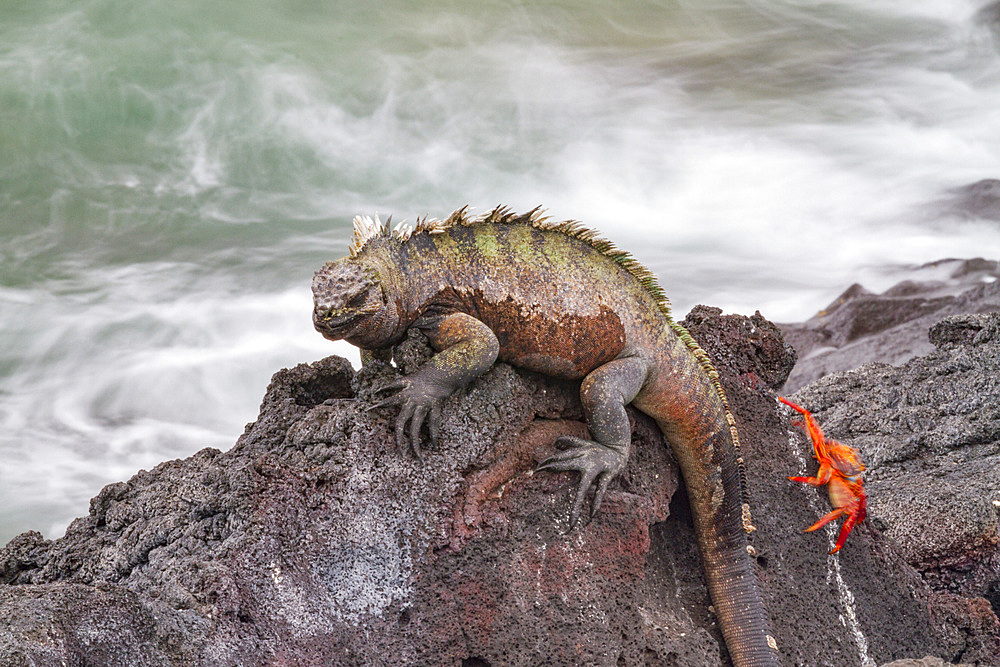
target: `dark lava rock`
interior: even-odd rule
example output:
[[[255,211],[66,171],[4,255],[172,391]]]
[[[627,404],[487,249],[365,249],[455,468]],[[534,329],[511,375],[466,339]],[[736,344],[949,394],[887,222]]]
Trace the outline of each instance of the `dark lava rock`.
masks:
[[[933,326],[929,337],[938,347],[934,352],[898,367],[872,363],[855,370],[826,377],[795,394],[795,400],[814,413],[829,435],[861,449],[867,465],[866,483],[869,499],[869,523],[878,528],[935,591],[930,603],[935,617],[945,623],[949,651],[969,661],[1000,665],[1000,627],[995,614],[1000,611],[1000,540],[997,521],[1000,508],[1000,313],[953,316]]]
[[[779,325],[785,338],[796,350],[799,360],[786,385],[785,391],[793,392],[829,373],[853,369],[871,361],[898,365],[917,356],[930,353],[934,348],[927,336],[927,329],[936,322],[952,314],[1000,312],[1000,263],[991,260],[971,259],[967,260],[943,260],[919,267],[919,272],[940,274],[938,278],[919,281],[904,281],[880,294],[874,294],[858,284],[853,285],[826,307],[804,323]]]
[[[943,212],[967,218],[980,218],[992,220],[1000,220],[1000,179],[984,179],[974,183],[954,189],[950,192],[950,198],[942,203],[944,207]],[[979,13],[984,22],[996,27],[996,21],[1000,14],[1000,3],[990,8],[985,8]]]
[[[633,410],[634,455],[593,522],[568,533],[568,506],[576,483],[572,474],[530,474],[560,433],[586,433],[575,383],[555,382],[499,364],[445,403],[440,444],[425,448],[422,461],[395,449],[392,409],[370,410],[376,390],[399,372],[383,361],[355,373],[343,359],[333,357],[275,374],[257,418],[228,453],[209,449],[105,487],[59,540],[25,532],[0,550],[0,664],[7,665],[663,665],[728,665],[704,584],[686,500],[671,453],[653,422]],[[699,307],[683,322],[717,361],[745,446],[760,580],[785,663],[807,665],[873,665],[915,656],[979,659],[995,632],[993,611],[985,600],[996,578],[979,561],[991,551],[981,495],[959,491],[946,507],[940,497],[919,506],[932,515],[883,508],[883,496],[910,492],[903,475],[888,477],[891,465],[936,471],[935,456],[963,463],[948,474],[969,474],[983,490],[992,478],[970,455],[990,456],[1000,395],[973,391],[931,404],[931,389],[830,378],[801,400],[816,410],[830,435],[848,440],[868,422],[873,430],[862,444],[872,466],[871,504],[880,518],[857,527],[840,555],[829,556],[834,530],[805,535],[800,531],[829,509],[824,493],[784,479],[807,468],[810,450],[773,399],[795,358],[776,327],[761,317],[721,316],[717,309]],[[991,320],[962,320],[937,330],[942,347],[924,368],[928,377],[975,378],[995,340]],[[414,336],[397,350],[396,365],[410,369],[428,353],[425,342]],[[889,418],[910,404],[924,406],[898,424]],[[935,526],[929,537],[908,526],[906,519]],[[911,429],[900,452],[894,427]],[[852,392],[868,398],[847,412]],[[895,407],[887,408],[894,387],[901,393]]]

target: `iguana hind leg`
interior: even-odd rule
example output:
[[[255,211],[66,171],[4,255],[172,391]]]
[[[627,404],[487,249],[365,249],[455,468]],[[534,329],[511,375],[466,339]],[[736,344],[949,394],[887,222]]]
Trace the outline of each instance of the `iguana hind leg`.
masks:
[[[625,407],[638,393],[646,380],[649,366],[646,360],[636,357],[627,357],[614,360],[597,368],[584,378],[581,387],[581,399],[593,440],[589,440],[572,436],[564,436],[556,440],[556,445],[566,446],[565,450],[546,459],[536,470],[579,471],[580,478],[570,515],[571,528],[577,524],[588,490],[593,486],[595,490],[590,515],[594,516],[600,507],[609,483],[625,468],[631,445],[631,430]]]

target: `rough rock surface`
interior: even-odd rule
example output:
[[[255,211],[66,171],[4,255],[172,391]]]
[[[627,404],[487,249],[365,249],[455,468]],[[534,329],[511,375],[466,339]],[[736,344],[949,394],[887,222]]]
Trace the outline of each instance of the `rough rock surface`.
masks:
[[[360,665],[728,665],[705,589],[685,496],[670,451],[649,419],[633,412],[635,448],[630,463],[592,523],[567,533],[567,511],[574,480],[570,474],[528,473],[550,451],[555,434],[583,431],[577,387],[498,365],[446,403],[440,445],[425,450],[423,462],[394,449],[391,409],[368,410],[376,391],[399,371],[380,362],[357,373],[335,356],[275,374],[256,420],[228,453],[209,449],[105,487],[62,538],[50,542],[29,531],[0,549],[0,665]],[[872,466],[872,520],[857,528],[838,557],[828,555],[835,529],[805,535],[799,531],[829,509],[825,494],[784,479],[809,468],[810,450],[773,399],[795,360],[776,327],[762,317],[722,316],[717,309],[698,307],[684,323],[719,365],[746,449],[760,578],[785,663],[808,665],[871,665],[926,656],[992,665],[998,623],[987,599],[995,589],[996,526],[989,530],[991,472],[974,459],[996,455],[1000,393],[978,376],[996,370],[995,320],[951,322],[937,329],[938,352],[906,367],[939,383],[878,382],[887,371],[829,379],[796,397],[816,412],[830,435],[861,445]],[[969,472],[984,495],[956,491],[946,507],[913,495],[932,516],[892,511],[911,490],[906,475],[925,470],[941,472],[943,482]],[[428,354],[424,342],[413,336],[397,350],[397,365],[409,370]],[[966,390],[945,402],[941,386],[947,379],[967,381]],[[930,539],[907,521],[934,525]]]
[[[936,592],[934,599],[941,617],[962,617],[966,626],[948,630],[949,649],[983,660],[990,654],[1000,663],[1000,643],[995,612],[1000,611],[1000,541],[997,518],[1000,507],[1000,313],[953,316],[933,326],[928,339],[938,348],[931,354],[896,367],[885,364],[869,364],[853,371],[828,376],[800,391],[794,398],[814,413],[828,432],[862,450],[869,469],[866,475],[871,520]],[[966,636],[966,629],[979,638]]]
[[[880,294],[874,294],[859,284],[854,284],[830,304],[804,323],[779,325],[785,338],[797,351],[799,359],[787,382],[785,391],[793,392],[827,374],[856,368],[865,363],[878,361],[891,364],[901,364],[917,356],[930,353],[934,349],[925,332],[935,323],[950,315],[1000,311],[1000,263],[990,260],[972,259],[968,260],[944,260],[921,266],[916,275],[927,275],[928,279],[903,281]]]

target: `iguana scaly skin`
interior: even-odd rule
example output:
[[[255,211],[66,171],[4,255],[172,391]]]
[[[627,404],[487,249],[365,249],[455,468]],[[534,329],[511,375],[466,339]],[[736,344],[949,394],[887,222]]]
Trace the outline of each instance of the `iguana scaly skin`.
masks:
[[[598,510],[608,485],[624,468],[630,449],[630,429],[625,407],[629,402],[655,420],[671,444],[685,480],[710,593],[730,655],[737,666],[778,664],[776,645],[760,595],[747,535],[753,529],[742,493],[743,477],[737,432],[715,369],[687,331],[671,319],[668,301],[650,273],[628,255],[574,222],[551,222],[535,211],[520,216],[500,208],[475,219],[461,209],[442,221],[423,219],[413,227],[398,226],[391,234],[376,220],[357,218],[349,257],[325,265],[313,278],[315,328],[330,340],[343,339],[373,354],[400,342],[410,327],[424,332],[436,353],[421,369],[387,388],[400,391],[379,405],[400,404],[395,433],[401,444],[408,437],[418,457],[421,426],[426,420],[432,442],[437,440],[442,400],[486,371],[497,360],[560,378],[582,381],[581,398],[593,440],[561,437],[567,449],[546,460],[538,469],[579,472],[581,476],[570,515],[575,525],[590,487],[595,489],[590,514]]]

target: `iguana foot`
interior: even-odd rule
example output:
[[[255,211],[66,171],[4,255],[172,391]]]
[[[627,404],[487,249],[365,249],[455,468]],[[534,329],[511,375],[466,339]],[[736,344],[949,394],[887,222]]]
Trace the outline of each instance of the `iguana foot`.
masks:
[[[594,485],[595,490],[590,513],[592,519],[602,504],[606,490],[611,481],[624,469],[627,459],[627,455],[613,448],[594,441],[572,436],[562,436],[555,441],[556,446],[566,450],[549,457],[536,468],[536,472],[544,470],[559,471],[577,471],[581,474],[570,516],[570,530],[574,528],[578,522],[588,490]]]
[[[417,374],[386,385],[377,390],[378,392],[399,391],[395,394],[368,408],[369,410],[396,405],[401,406],[395,422],[395,431],[397,446],[401,452],[405,449],[406,427],[409,421],[410,445],[416,458],[422,461],[422,453],[420,447],[420,434],[423,423],[427,421],[431,445],[436,446],[439,437],[441,418],[441,408],[443,401],[452,391],[448,388],[443,388]]]

